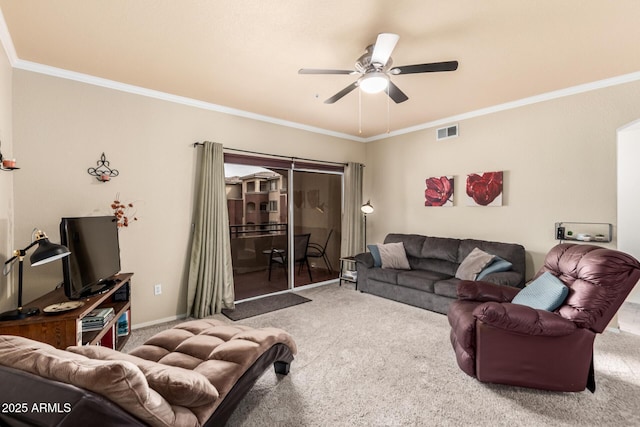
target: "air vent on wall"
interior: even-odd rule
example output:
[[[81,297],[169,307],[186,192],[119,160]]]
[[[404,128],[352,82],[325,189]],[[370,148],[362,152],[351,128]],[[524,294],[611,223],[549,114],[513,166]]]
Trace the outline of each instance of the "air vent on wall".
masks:
[[[457,137],[458,135],[458,124],[454,125],[437,129],[437,140],[447,139],[448,138]]]

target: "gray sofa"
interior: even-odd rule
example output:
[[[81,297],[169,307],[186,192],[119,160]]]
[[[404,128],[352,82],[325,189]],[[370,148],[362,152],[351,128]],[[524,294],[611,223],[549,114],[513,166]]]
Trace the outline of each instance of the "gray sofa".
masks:
[[[457,297],[457,284],[462,280],[455,277],[461,262],[476,248],[504,259],[512,264],[511,270],[487,274],[482,280],[498,284],[522,288],[525,282],[525,251],[523,245],[479,240],[433,237],[411,234],[388,234],[383,243],[403,243],[410,269],[405,270],[379,267],[374,267],[374,258],[370,252],[355,255],[358,275],[358,289],[363,292],[372,294],[444,314],[448,312],[449,306]]]

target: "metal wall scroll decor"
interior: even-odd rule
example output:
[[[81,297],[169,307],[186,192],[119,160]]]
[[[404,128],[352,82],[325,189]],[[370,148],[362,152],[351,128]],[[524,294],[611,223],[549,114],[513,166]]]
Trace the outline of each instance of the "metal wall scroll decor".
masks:
[[[115,169],[110,168],[109,165],[110,163],[106,159],[104,151],[101,156],[99,161],[97,161],[97,168],[90,167],[87,171],[90,175],[95,176],[98,181],[104,182],[108,182],[111,178],[119,176],[119,171]]]

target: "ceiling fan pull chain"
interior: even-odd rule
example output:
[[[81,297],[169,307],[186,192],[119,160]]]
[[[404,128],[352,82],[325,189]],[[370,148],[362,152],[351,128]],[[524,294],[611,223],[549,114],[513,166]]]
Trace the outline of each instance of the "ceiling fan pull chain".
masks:
[[[386,97],[387,107],[387,132],[385,133],[389,134],[390,132],[390,97],[388,96]]]

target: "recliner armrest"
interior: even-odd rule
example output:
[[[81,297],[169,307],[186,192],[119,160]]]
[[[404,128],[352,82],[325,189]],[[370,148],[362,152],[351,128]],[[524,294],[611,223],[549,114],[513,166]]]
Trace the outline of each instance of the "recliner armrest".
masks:
[[[508,303],[488,302],[475,308],[472,315],[478,320],[488,325],[508,331],[518,333],[530,335],[549,336],[564,336],[573,333],[577,328],[576,324],[552,312],[536,309],[523,305]]]
[[[483,302],[488,302],[492,301],[497,302],[510,302],[521,289],[509,286],[505,286],[485,281],[476,281],[462,280],[457,287],[457,295],[459,300],[469,300]]]
[[[524,279],[523,275],[513,270],[498,272],[488,274],[481,279],[483,281],[489,282],[500,285],[518,288],[522,288],[524,285]]]

